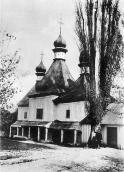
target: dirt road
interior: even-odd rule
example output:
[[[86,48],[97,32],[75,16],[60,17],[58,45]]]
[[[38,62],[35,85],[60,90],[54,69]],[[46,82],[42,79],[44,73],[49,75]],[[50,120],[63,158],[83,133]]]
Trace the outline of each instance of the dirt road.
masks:
[[[16,150],[12,152],[7,150],[0,151],[2,152],[0,153],[15,155],[15,156],[14,158],[9,158],[5,160],[0,160],[1,166],[0,170],[3,172],[56,172],[107,172],[119,172],[119,171],[123,172],[124,170],[124,150],[119,150],[111,148],[89,149],[67,147],[55,146],[57,145],[44,144],[49,148],[41,148],[37,148],[37,146],[35,150],[35,144],[32,149],[24,150]],[[17,158],[16,155],[18,155],[18,157]]]

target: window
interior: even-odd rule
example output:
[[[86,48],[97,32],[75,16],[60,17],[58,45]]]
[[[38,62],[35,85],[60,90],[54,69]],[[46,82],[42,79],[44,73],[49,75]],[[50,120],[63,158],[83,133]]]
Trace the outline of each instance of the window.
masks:
[[[70,118],[70,110],[66,110],[66,118]]]
[[[37,111],[36,118],[39,119],[43,119],[43,109],[37,109]]]
[[[28,118],[27,117],[27,112],[24,112],[24,119]]]

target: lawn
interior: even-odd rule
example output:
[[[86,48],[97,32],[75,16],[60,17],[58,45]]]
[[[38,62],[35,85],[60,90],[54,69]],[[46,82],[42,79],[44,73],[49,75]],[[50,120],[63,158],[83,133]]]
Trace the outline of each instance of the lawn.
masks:
[[[4,158],[0,160],[1,167],[1,171],[4,172],[26,172],[30,169],[30,172],[40,172],[38,171],[45,172],[120,172],[124,172],[124,150],[119,150],[111,148],[90,149],[86,148],[65,147],[43,143],[39,145],[39,144],[36,145],[30,142],[30,145],[29,143],[25,143],[3,139],[1,142],[2,142],[1,147],[2,148],[1,152],[1,156],[8,156],[8,158],[4,159]]]

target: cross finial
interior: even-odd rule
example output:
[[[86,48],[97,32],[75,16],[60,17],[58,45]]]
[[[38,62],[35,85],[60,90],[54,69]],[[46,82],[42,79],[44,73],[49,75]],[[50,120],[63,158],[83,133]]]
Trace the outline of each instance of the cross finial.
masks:
[[[44,55],[43,51],[42,50],[40,56],[41,54],[41,60],[42,60]]]
[[[59,21],[60,27],[60,36],[61,34],[61,25],[65,23],[62,22],[62,20],[61,16]]]

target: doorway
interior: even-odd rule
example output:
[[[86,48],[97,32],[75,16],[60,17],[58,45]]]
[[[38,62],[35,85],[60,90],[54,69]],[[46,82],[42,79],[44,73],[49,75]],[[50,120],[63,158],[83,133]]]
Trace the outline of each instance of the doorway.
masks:
[[[107,127],[107,145],[111,147],[117,147],[117,127]]]

